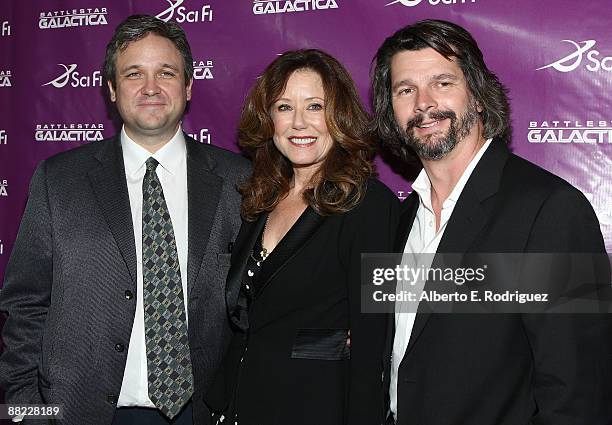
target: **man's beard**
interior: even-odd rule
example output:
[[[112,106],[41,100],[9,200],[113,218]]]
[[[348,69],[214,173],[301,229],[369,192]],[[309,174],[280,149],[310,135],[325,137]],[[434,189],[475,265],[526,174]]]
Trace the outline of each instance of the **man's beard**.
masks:
[[[420,114],[408,121],[405,129],[398,128],[404,143],[412,148],[421,160],[440,160],[453,150],[456,145],[468,135],[476,123],[478,118],[478,112],[474,101],[470,101],[467,110],[462,114],[458,121],[456,113],[450,110],[434,111],[428,114]],[[448,129],[445,133],[435,133],[419,138],[414,135],[414,131],[415,127],[419,126],[424,122],[434,120],[440,121],[444,119],[450,119],[450,125]]]

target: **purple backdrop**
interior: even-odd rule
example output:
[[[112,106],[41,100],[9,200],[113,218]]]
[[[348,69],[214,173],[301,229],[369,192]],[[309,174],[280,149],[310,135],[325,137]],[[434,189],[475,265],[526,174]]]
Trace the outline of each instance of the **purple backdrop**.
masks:
[[[346,65],[357,82],[364,102],[369,105],[369,65],[376,50],[384,38],[402,26],[423,18],[449,19],[467,28],[477,38],[489,65],[510,89],[513,111],[514,137],[512,146],[518,154],[569,180],[586,194],[599,216],[608,251],[612,251],[612,129],[611,102],[607,96],[612,82],[612,41],[609,28],[612,16],[609,0],[578,2],[574,0],[340,0],[61,0],[38,2],[3,0],[0,6],[0,272],[1,282],[26,199],[28,184],[37,162],[55,153],[113,135],[119,127],[112,106],[107,102],[100,71],[105,46],[117,24],[129,14],[146,13],[180,22],[191,41],[196,69],[193,97],[183,127],[198,140],[236,150],[236,124],[245,95],[258,74],[279,53],[289,49],[315,47],[328,51]],[[405,173],[377,160],[381,179],[403,198],[411,187]]]

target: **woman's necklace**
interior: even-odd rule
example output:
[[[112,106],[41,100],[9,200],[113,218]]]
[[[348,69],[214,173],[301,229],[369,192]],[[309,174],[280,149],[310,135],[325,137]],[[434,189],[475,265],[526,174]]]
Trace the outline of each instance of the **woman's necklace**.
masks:
[[[269,254],[268,250],[264,247],[264,239],[265,233],[267,229],[268,224],[270,215],[267,216],[264,228],[262,232],[261,239],[261,244],[262,250],[261,248],[260,255],[261,261],[265,261]],[[260,264],[258,261],[258,266],[260,266]]]

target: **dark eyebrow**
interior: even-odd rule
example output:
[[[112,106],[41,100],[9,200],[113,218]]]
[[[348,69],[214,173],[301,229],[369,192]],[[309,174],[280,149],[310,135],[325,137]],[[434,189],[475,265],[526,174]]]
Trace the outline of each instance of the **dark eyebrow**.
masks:
[[[124,73],[131,70],[138,70],[142,68],[142,65],[138,64],[134,64],[122,69],[122,70],[119,72]],[[177,72],[179,71],[178,67],[174,65],[165,63],[161,65],[161,68],[164,68],[171,69]]]
[[[408,80],[404,79],[392,85],[392,91],[396,90],[399,87],[405,85],[409,85],[412,83]]]
[[[170,64],[163,64],[162,67],[164,68],[168,68],[174,70],[178,72],[179,70],[177,66]]]
[[[453,74],[440,74],[434,76],[433,79],[438,81],[441,80],[449,80],[456,81],[460,79],[459,77]]]
[[[141,65],[135,64],[133,65],[131,65],[120,70],[120,73],[124,73],[130,70],[137,70],[141,68]]]
[[[459,77],[453,74],[445,73],[441,74],[440,74],[432,76],[431,79],[438,81],[444,80],[459,81],[460,79]],[[398,88],[405,85],[411,85],[412,83],[410,80],[404,79],[392,85],[392,91],[394,91]]]
[[[324,102],[324,99],[317,96],[313,96],[311,97],[305,98],[306,101],[317,100]],[[274,101],[274,103],[281,101],[290,102],[291,100],[287,98],[279,98]]]

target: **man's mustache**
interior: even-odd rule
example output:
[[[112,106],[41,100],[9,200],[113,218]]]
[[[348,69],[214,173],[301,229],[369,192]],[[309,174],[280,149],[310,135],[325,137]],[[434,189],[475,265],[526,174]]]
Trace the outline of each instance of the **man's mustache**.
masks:
[[[451,119],[451,121],[456,120],[456,115],[454,111],[448,110],[442,111],[434,111],[427,114],[419,114],[414,117],[408,121],[406,127],[406,131],[408,131],[415,127],[420,126],[423,122],[427,121],[436,120]]]

